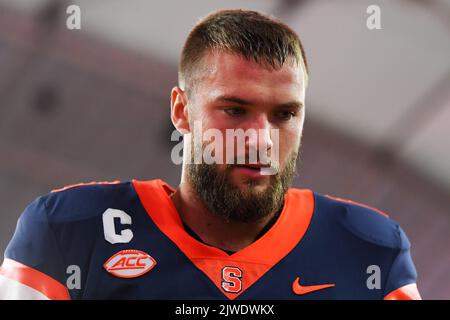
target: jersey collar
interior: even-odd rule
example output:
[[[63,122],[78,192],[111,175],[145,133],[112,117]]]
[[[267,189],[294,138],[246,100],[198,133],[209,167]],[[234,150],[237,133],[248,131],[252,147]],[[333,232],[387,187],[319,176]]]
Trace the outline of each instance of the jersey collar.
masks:
[[[170,197],[171,193],[176,190],[162,180],[143,181],[133,180],[132,182],[142,204],[150,217],[159,229],[186,255],[188,259],[208,276],[228,298],[233,299],[243,292],[289,253],[302,239],[311,221],[314,209],[314,199],[312,190],[302,189],[291,189],[286,193],[284,207],[276,223],[260,238],[251,244],[233,254],[229,255],[222,250],[205,244],[192,237],[184,228],[180,217]],[[231,294],[224,291],[221,286],[221,268],[231,265],[240,268],[244,271],[245,278],[243,290],[238,293]]]

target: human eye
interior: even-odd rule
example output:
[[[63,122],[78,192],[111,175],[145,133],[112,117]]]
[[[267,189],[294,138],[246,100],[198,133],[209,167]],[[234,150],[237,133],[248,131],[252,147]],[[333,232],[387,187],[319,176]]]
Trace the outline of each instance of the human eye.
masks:
[[[229,115],[233,117],[236,117],[245,114],[245,109],[241,107],[226,107],[228,108],[224,108],[224,112]]]
[[[291,120],[291,118],[296,116],[296,113],[293,111],[285,110],[281,110],[283,111],[278,111],[275,113],[275,117],[280,120],[285,121]]]

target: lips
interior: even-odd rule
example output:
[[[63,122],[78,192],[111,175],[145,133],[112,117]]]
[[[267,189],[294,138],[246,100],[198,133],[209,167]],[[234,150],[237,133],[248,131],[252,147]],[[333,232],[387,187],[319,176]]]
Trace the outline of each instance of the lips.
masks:
[[[259,170],[262,168],[270,167],[270,165],[258,164],[248,164],[244,165],[235,165],[238,167],[243,167],[252,169]]]
[[[254,164],[250,165],[236,165],[233,167],[239,174],[252,178],[262,178],[266,176],[261,173],[262,169],[263,168],[268,167],[270,166],[257,164]]]

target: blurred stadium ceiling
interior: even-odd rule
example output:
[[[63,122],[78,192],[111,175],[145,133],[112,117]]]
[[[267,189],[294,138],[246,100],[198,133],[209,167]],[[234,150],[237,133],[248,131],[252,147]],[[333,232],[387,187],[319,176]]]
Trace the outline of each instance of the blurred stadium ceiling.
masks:
[[[197,19],[211,11],[221,8],[243,8],[254,9],[274,14],[286,22],[298,32],[304,43],[310,67],[310,86],[307,94],[308,116],[323,124],[342,131],[374,147],[374,154],[381,151],[390,157],[406,161],[450,190],[450,1],[445,0],[389,0],[377,1],[353,0],[331,1],[322,0],[248,1],[210,1],[206,0],[182,1],[169,0],[165,1],[73,0],[65,3],[79,5],[82,11],[82,32],[124,48],[157,58],[164,63],[176,66],[183,42],[188,32]],[[45,8],[52,2],[48,0],[0,0],[0,5],[28,15],[51,15],[52,11]],[[366,29],[366,8],[372,4],[380,5],[382,30],[371,30]],[[64,3],[58,0],[52,3]]]

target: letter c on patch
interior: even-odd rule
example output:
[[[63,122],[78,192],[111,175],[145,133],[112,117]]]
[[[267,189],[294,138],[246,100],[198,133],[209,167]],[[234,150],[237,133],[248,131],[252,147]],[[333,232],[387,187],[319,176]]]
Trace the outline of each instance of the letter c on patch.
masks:
[[[114,220],[116,218],[120,219],[120,223],[123,225],[127,224],[131,225],[132,221],[131,216],[121,210],[109,208],[103,213],[102,219],[103,221],[104,236],[106,241],[110,242],[111,244],[120,243],[126,243],[130,242],[133,237],[133,233],[131,229],[124,229],[118,233],[115,227]]]

